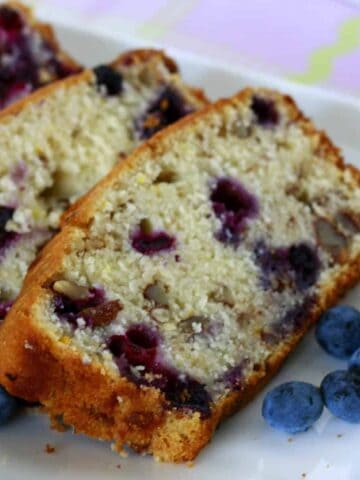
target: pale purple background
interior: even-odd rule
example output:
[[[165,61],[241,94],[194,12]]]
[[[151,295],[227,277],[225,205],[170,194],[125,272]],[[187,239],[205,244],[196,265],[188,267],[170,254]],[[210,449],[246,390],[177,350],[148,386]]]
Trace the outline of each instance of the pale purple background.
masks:
[[[118,33],[129,33],[143,38],[145,42],[155,41],[235,63],[249,65],[307,83],[314,83],[360,95],[360,0],[86,0],[33,0],[33,4],[43,12],[51,12],[53,18],[55,12],[61,18],[78,19],[79,23],[107,30],[111,29]],[[314,75],[311,61],[315,54],[320,67]],[[340,41],[339,32],[346,28],[346,37]],[[329,67],[327,57],[328,49],[332,52]],[[353,33],[349,41],[350,29]]]

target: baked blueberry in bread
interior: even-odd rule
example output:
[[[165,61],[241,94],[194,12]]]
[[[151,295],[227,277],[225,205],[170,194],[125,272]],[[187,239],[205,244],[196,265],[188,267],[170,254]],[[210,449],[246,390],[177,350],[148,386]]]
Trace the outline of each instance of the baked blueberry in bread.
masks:
[[[197,90],[188,88],[181,80],[174,62],[159,51],[151,50],[139,50],[125,53],[111,65],[97,67],[94,71],[86,71],[43,88],[10,107],[0,115],[0,319],[3,318],[20,289],[27,269],[39,249],[58,228],[60,216],[70,203],[90,188],[142,140],[146,131],[146,137],[206,103],[205,97]]]
[[[119,451],[125,443],[138,451],[151,453],[160,460],[178,462],[192,460],[209,440],[220,421],[246,403],[267,382],[312,323],[360,277],[360,172],[344,164],[335,146],[303,116],[290,98],[268,90],[248,89],[229,99],[220,101],[162,131],[140,147],[65,214],[60,232],[43,250],[27,276],[25,287],[0,330],[0,380],[11,394],[42,403],[53,418],[60,416],[78,432],[114,442]]]
[[[26,96],[33,91],[56,80],[64,78],[72,74],[80,72],[82,68],[60,48],[52,29],[49,25],[37,22],[28,8],[17,2],[9,2],[0,5],[0,108],[6,107],[15,101]]]

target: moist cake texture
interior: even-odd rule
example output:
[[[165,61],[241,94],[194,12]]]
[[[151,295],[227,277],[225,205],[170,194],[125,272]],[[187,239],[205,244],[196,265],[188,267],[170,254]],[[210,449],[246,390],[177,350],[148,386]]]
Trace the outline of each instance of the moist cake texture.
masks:
[[[84,193],[139,144],[142,140],[170,123],[205,104],[206,100],[200,92],[186,87],[177,73],[177,68],[173,61],[158,51],[141,50],[125,53],[111,65],[103,65],[44,88],[0,114],[0,319],[19,292],[28,267],[35,257],[38,250],[58,229],[60,216],[70,203]]]
[[[138,149],[65,214],[61,232],[46,247],[28,274],[24,291],[6,319],[0,333],[0,380],[11,393],[43,404],[54,418],[59,415],[79,432],[114,441],[119,451],[125,443],[142,452],[151,453],[163,461],[190,461],[209,440],[219,421],[250,399],[272,375],[316,318],[360,278],[360,176],[356,168],[344,165],[335,146],[302,115],[290,98],[268,90],[247,89],[229,100],[221,100],[160,133]]]

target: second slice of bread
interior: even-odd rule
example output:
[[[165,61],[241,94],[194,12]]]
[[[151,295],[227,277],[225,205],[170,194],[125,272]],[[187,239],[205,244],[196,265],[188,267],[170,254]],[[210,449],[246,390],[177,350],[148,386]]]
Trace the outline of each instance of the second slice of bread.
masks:
[[[189,88],[182,82],[174,62],[160,51],[152,50],[137,50],[124,53],[112,64],[87,71],[43,88],[0,113],[0,320],[4,315],[20,289],[28,267],[42,244],[54,234],[59,225],[59,218],[68,205],[91,187],[139,144],[158,130],[206,104],[206,100],[200,91]]]

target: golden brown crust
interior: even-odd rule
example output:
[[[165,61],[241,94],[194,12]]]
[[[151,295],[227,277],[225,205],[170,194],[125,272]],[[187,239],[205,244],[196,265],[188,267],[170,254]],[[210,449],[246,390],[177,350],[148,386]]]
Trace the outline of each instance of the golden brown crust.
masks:
[[[154,49],[135,49],[123,53],[110,64],[115,68],[123,66],[127,66],[137,64],[141,64],[156,60],[160,63],[164,64],[170,73],[175,74],[179,74],[179,68],[175,61],[164,52],[165,51]],[[189,96],[194,103],[199,102],[199,108],[209,104],[209,100],[202,89],[187,85],[186,91],[182,92]]]
[[[0,381],[9,392],[31,401],[41,401],[52,416],[63,414],[65,423],[70,423],[79,431],[94,437],[114,441],[119,450],[125,441],[138,451],[152,453],[163,461],[182,462],[192,460],[210,439],[219,422],[245,404],[269,381],[308,329],[325,309],[334,304],[360,277],[360,255],[341,267],[324,289],[310,312],[305,325],[274,350],[263,369],[253,374],[241,390],[232,392],[214,405],[210,418],[202,419],[198,413],[169,410],[161,393],[152,387],[140,388],[120,376],[117,372],[104,374],[99,363],[84,364],[78,354],[67,348],[66,344],[53,341],[40,327],[36,320],[41,317],[40,299],[47,295],[45,287],[62,274],[62,260],[66,253],[80,244],[86,234],[98,199],[103,190],[111,187],[127,168],[133,168],[145,154],[154,158],[168,146],[168,142],[179,132],[192,128],[194,123],[249,99],[253,93],[253,89],[246,89],[231,99],[220,101],[160,132],[121,164],[115,167],[111,173],[78,202],[77,207],[64,216],[62,230],[45,248],[28,274],[25,288],[11,311],[0,332]],[[299,111],[291,99],[272,92],[266,91],[286,107],[290,119],[297,122],[313,139],[319,153],[342,169],[348,169],[360,186],[360,177],[356,169],[345,165],[337,150],[323,132],[319,132]]]
[[[178,67],[176,63],[173,59],[166,55],[163,51],[155,49],[136,49],[122,53],[118,58],[114,60],[111,64],[114,68],[121,66],[126,66],[139,65],[145,63],[147,63],[155,58],[159,58],[161,61],[168,69],[170,73],[178,73],[179,71]]]
[[[16,115],[28,105],[39,103],[47,98],[51,93],[59,88],[69,88],[74,85],[83,82],[91,82],[93,79],[93,70],[84,70],[84,71],[40,88],[29,95],[6,108],[0,111],[0,122],[5,121],[8,116]],[[171,73],[177,73],[178,69],[174,61],[161,50],[149,49],[137,49],[124,52],[110,64],[115,67],[126,66],[147,62],[156,61],[163,64],[168,67]],[[189,95],[192,102],[200,108],[210,103],[205,94],[201,89],[199,89],[185,86],[184,93]],[[133,58],[133,62],[129,61]]]

